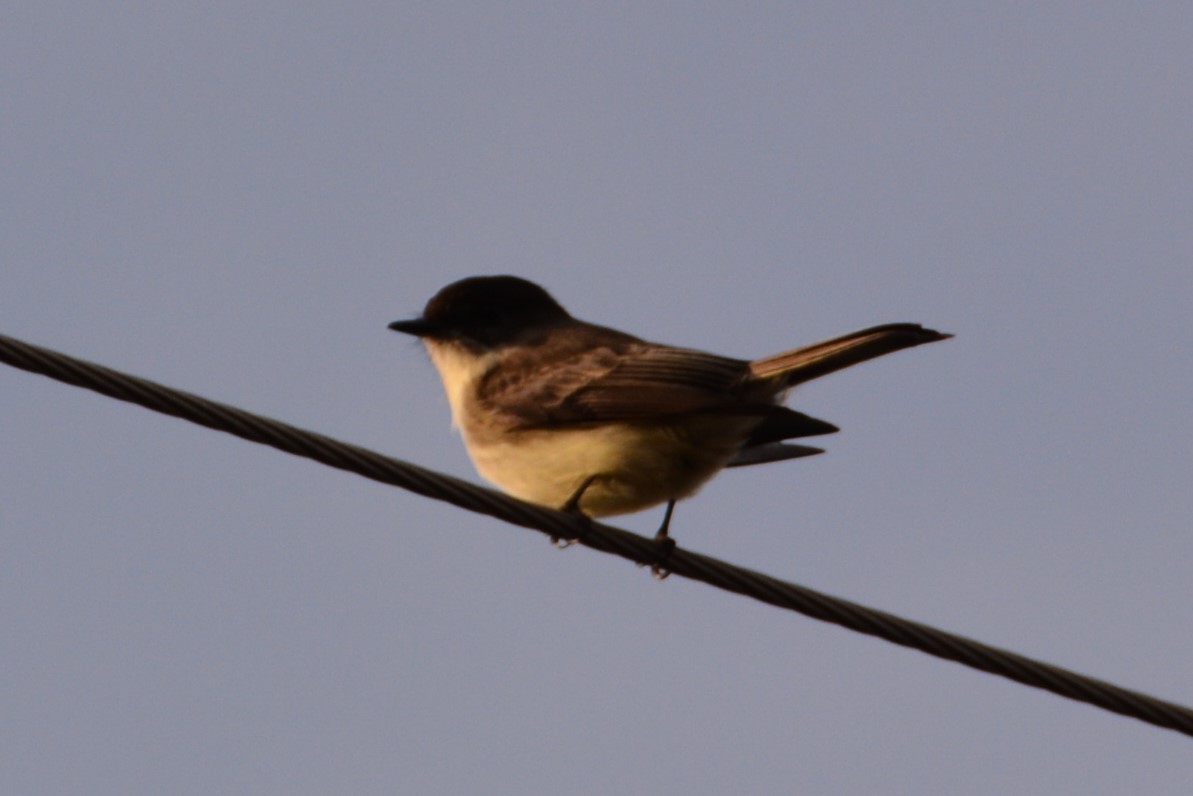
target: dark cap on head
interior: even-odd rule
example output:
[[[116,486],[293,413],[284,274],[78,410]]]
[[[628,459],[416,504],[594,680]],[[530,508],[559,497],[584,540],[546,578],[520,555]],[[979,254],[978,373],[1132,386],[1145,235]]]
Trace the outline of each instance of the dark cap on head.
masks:
[[[429,300],[420,318],[391,323],[388,328],[395,331],[436,339],[465,339],[487,344],[496,344],[515,337],[528,328],[540,325],[551,325],[571,317],[541,286],[527,280],[512,276],[482,276],[463,279],[445,287]]]

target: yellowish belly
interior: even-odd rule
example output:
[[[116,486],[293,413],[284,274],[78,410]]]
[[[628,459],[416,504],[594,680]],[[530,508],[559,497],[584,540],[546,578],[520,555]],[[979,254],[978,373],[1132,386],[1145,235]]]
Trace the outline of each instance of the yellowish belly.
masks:
[[[750,422],[737,422],[718,417],[710,429],[707,417],[701,422],[689,422],[673,425],[611,424],[570,429],[510,431],[483,442],[465,437],[474,463],[481,475],[511,495],[530,502],[558,508],[568,501],[587,479],[596,476],[584,492],[579,507],[589,516],[605,516],[632,512],[691,495],[735,454]]]

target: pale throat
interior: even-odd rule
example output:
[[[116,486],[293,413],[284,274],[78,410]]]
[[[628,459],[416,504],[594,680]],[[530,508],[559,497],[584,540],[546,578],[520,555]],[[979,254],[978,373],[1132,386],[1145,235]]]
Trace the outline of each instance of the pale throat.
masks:
[[[428,339],[424,341],[428,353],[439,374],[450,406],[453,426],[459,429],[464,429],[462,413],[468,397],[475,388],[476,383],[497,361],[500,355],[495,351],[476,353],[469,351],[454,343]]]

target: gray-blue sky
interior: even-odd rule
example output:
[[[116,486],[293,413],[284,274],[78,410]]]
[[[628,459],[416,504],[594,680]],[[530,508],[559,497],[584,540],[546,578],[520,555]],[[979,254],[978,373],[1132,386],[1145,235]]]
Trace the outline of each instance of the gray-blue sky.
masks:
[[[725,474],[676,511],[675,535],[692,548],[1188,704],[1193,702],[1193,611],[1187,566],[1193,558],[1193,319],[1193,11],[1183,4],[1022,4],[982,10],[947,4],[555,7],[545,4],[161,4],[11,3],[0,13],[1,331],[474,479],[432,370],[419,347],[384,330],[448,281],[474,273],[516,273],[542,282],[576,314],[669,342],[751,357],[883,321],[918,321],[957,333],[957,339],[876,362],[801,389],[792,404],[843,427],[817,459]],[[537,536],[20,372],[1,371],[0,785],[10,793],[907,792],[1183,793],[1193,773],[1188,739],[676,579],[659,585],[638,569],[582,549],[559,553]],[[650,532],[659,518],[646,512],[618,524]]]

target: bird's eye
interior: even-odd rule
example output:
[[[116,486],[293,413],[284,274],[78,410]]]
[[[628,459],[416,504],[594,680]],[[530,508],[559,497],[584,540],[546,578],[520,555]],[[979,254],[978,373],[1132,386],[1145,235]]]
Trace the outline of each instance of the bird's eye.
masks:
[[[494,306],[486,304],[475,307],[471,314],[472,321],[479,327],[488,327],[500,323],[502,316],[500,309]]]

